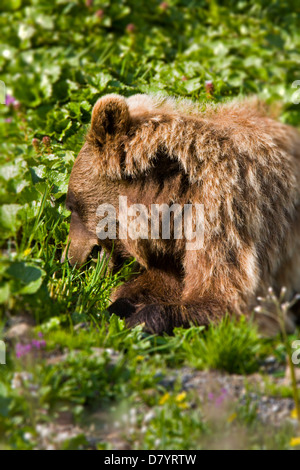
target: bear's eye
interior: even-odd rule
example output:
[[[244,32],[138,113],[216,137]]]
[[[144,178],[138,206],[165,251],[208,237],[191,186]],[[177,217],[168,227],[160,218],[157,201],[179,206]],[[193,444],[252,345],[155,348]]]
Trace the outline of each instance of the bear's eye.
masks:
[[[98,256],[98,255],[101,251],[101,247],[97,245],[95,245],[92,249],[90,255],[89,254],[89,259],[93,260],[97,260]]]

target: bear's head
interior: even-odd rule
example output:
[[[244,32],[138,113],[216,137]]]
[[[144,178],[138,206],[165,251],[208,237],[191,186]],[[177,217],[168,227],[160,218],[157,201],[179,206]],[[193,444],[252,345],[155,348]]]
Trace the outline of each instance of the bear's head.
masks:
[[[79,266],[83,264],[90,258],[97,258],[97,252],[103,248],[109,253],[113,250],[113,263],[118,266],[127,258],[133,255],[117,240],[99,240],[96,231],[98,221],[97,208],[106,204],[113,205],[118,211],[120,195],[127,195],[137,202],[139,198],[137,193],[140,188],[141,176],[147,179],[147,190],[142,199],[151,199],[151,168],[156,167],[157,171],[154,180],[152,177],[152,197],[166,174],[173,176],[179,163],[168,163],[168,168],[163,166],[167,163],[160,159],[161,168],[157,168],[157,156],[160,152],[160,137],[156,131],[159,124],[170,124],[174,111],[171,104],[145,95],[135,95],[127,99],[115,94],[104,96],[98,100],[93,109],[91,121],[91,126],[84,145],[75,161],[70,178],[66,202],[66,206],[71,212],[71,219],[68,246],[65,250],[62,259],[64,260],[67,253],[70,264]]]

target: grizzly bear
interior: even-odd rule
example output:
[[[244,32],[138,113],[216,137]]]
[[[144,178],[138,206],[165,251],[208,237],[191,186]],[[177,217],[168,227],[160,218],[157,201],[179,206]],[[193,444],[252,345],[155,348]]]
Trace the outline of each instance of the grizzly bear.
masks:
[[[136,95],[127,99],[113,94],[99,98],[93,109],[90,129],[86,141],[75,162],[71,174],[66,204],[71,213],[68,255],[69,263],[81,266],[98,252],[111,254],[113,269],[118,269],[128,258],[136,258],[140,271],[115,291],[109,311],[125,319],[128,326],[143,324],[146,331],[154,334],[171,333],[175,327],[188,327],[192,324],[206,326],[221,319],[226,313],[237,315],[252,313],[258,296],[263,296],[271,285],[277,293],[283,285],[287,287],[287,298],[291,298],[300,288],[300,136],[295,129],[272,118],[264,105],[256,99],[240,100],[216,106],[201,107],[185,101],[145,95]],[[175,211],[170,211],[170,236],[151,236],[150,229],[151,207],[174,206],[183,208],[190,206],[195,216],[195,204],[203,208],[201,244],[187,248],[187,236],[175,237]],[[120,221],[127,207],[120,208],[120,196],[127,205],[137,205],[149,210],[144,219],[144,230],[140,237],[120,237]],[[97,233],[100,213],[112,229],[105,235]],[[116,222],[106,217],[111,207],[115,208]],[[192,218],[190,230],[195,238],[195,222]],[[158,218],[160,230],[162,226],[162,213]]]

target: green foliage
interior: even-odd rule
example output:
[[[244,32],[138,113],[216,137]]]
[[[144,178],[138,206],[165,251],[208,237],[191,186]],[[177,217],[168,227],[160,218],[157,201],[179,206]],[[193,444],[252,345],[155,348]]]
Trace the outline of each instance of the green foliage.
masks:
[[[211,325],[206,332],[201,334],[202,327],[192,327],[188,330],[179,329],[175,334],[175,343],[180,337],[180,340],[177,351],[177,358],[181,357],[188,358],[189,363],[200,369],[207,368],[226,371],[233,374],[249,374],[255,372],[259,367],[258,359],[262,354],[262,343],[257,333],[255,326],[243,317],[239,320],[230,319],[227,315],[218,325]]]

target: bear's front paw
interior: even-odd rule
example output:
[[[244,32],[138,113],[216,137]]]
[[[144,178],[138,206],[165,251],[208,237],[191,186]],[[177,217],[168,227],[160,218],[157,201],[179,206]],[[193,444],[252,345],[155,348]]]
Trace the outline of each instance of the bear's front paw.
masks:
[[[119,298],[110,305],[107,310],[110,314],[114,314],[113,313],[121,318],[128,318],[136,312],[136,307],[132,301],[130,299],[126,298]]]
[[[130,328],[144,323],[144,331],[148,333],[153,334],[161,335],[164,333],[172,334],[173,330],[172,322],[170,316],[163,305],[155,304],[149,304],[140,309],[139,311],[128,319],[127,318],[126,325]]]

